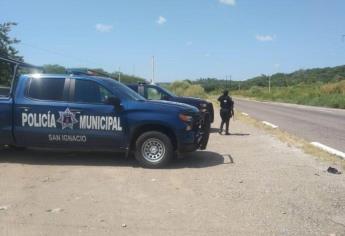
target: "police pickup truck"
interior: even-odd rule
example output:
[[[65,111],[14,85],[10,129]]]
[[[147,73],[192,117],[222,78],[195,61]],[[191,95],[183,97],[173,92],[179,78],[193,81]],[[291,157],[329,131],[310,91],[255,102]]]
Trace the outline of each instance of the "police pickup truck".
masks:
[[[173,158],[176,153],[191,152],[199,149],[206,149],[209,133],[204,131],[200,124],[200,112],[195,107],[179,103],[160,101],[151,101],[147,100],[124,85],[110,78],[78,74],[58,75],[42,74],[19,75],[8,97],[0,97],[0,145],[6,145],[20,147],[35,147],[92,150],[105,150],[120,151],[128,154],[133,153],[142,166],[152,168],[161,167],[165,165]]]
[[[174,94],[168,90],[162,87],[155,84],[141,83],[136,84],[132,84],[126,85],[136,92],[147,99],[152,100],[162,100],[183,103],[197,107],[201,112],[203,119],[209,127],[214,120],[214,109],[212,103],[205,100],[199,98],[178,96]]]

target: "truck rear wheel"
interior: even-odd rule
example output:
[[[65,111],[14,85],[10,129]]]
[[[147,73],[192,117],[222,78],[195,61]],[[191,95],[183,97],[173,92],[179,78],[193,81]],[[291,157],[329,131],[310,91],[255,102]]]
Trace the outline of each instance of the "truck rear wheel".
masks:
[[[171,160],[173,158],[174,152],[172,143],[168,136],[160,132],[154,131],[150,131],[144,133],[140,135],[136,142],[136,147],[135,156],[141,165],[148,168],[160,168],[168,164]]]

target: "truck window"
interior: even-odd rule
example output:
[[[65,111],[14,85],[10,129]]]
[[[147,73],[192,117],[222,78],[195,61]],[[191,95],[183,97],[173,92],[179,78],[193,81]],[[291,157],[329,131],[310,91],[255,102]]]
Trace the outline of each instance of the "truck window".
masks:
[[[73,102],[89,103],[93,103],[96,104],[105,103],[108,97],[112,95],[109,91],[102,86],[97,83],[92,81],[82,80],[76,80],[75,83],[75,89]]]
[[[32,78],[30,82],[29,88],[27,92],[27,96],[34,99],[44,100],[55,101],[62,101],[63,99],[63,94],[64,90],[65,80],[64,78]]]
[[[160,100],[162,99],[162,95],[160,91],[159,92],[156,88],[150,87],[148,87],[147,90],[147,98],[150,100]]]

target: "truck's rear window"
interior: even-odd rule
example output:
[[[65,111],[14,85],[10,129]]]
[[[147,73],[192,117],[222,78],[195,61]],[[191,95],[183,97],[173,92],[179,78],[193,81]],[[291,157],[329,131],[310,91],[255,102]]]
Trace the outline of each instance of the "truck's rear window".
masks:
[[[44,100],[55,101],[59,101],[63,100],[63,95],[64,89],[65,79],[61,78],[33,78],[31,80],[27,94],[28,97],[35,99]]]

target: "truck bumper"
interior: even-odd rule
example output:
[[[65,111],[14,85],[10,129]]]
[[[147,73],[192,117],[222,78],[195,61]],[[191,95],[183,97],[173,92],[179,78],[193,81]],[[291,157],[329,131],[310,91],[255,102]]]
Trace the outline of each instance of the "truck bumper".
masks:
[[[188,131],[190,132],[185,131],[180,133],[178,141],[179,139],[178,145],[178,152],[183,153],[188,152],[192,152],[198,149],[202,150],[206,149],[208,142],[210,129],[206,127],[200,127],[195,131]]]

